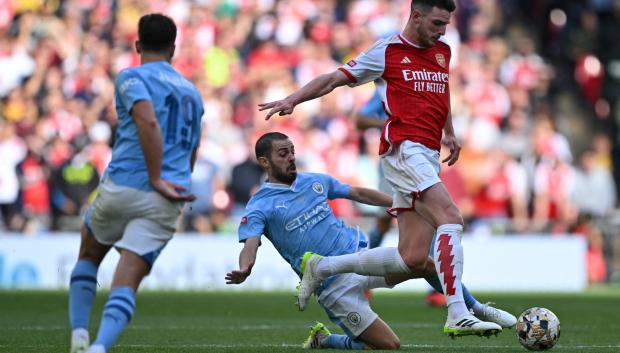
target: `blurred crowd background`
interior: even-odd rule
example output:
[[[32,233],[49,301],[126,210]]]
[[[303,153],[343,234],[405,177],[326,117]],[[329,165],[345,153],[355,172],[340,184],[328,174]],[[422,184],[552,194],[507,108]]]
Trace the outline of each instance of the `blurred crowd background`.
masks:
[[[341,88],[326,97],[297,106],[292,118],[278,117],[267,122],[256,104],[282,98],[314,78],[353,58],[379,38],[398,33],[408,17],[410,0],[49,0],[0,0],[0,205],[4,230],[28,235],[44,231],[77,231],[85,208],[110,157],[116,123],[114,104],[114,78],[120,69],[140,64],[134,50],[138,18],[146,12],[160,12],[173,17],[179,29],[174,66],[198,86],[204,98],[203,136],[192,184],[198,200],[185,208],[183,232],[236,234],[237,222],[248,199],[265,177],[253,158],[253,143],[263,132],[277,130],[288,134],[296,145],[299,169],[327,173],[349,184],[376,187],[378,183],[378,130],[356,130],[358,111],[374,93],[372,83],[355,89]],[[617,209],[620,175],[619,131],[620,111],[620,0],[459,0],[446,36],[453,50],[450,79],[453,122],[464,147],[459,162],[441,174],[465,218],[468,232],[475,235],[534,234],[582,236],[589,240],[589,273],[592,283],[612,280],[612,255],[620,223]],[[338,201],[331,204],[339,216],[354,224],[369,226],[379,210]]]

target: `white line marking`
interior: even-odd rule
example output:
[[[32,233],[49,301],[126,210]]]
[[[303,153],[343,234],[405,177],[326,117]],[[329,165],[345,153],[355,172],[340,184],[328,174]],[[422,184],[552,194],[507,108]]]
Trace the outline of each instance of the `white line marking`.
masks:
[[[39,331],[58,330],[63,330],[67,329],[68,331],[68,326],[59,325],[47,326],[39,325],[35,325],[37,326],[29,326],[7,327],[1,327],[2,330],[22,331]]]

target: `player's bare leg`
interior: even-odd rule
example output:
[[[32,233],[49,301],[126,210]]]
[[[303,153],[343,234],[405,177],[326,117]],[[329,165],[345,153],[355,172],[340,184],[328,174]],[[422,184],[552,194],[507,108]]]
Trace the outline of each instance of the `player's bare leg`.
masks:
[[[109,350],[132,317],[135,309],[135,294],[142,280],[149,272],[151,267],[143,257],[129,250],[123,249],[113,278],[111,291],[103,312],[101,322],[96,340],[89,350],[89,353],[101,352],[105,352]]]
[[[115,272],[112,284],[112,288],[125,287],[129,287],[136,293],[142,280],[149,274],[151,267],[145,260],[143,257],[131,251],[123,249],[121,252],[121,256]]]
[[[400,341],[398,337],[386,323],[380,318],[378,318],[357,338],[372,349],[391,350],[400,349]]]
[[[415,204],[417,212],[437,227],[435,239],[435,247],[434,258],[436,270],[441,283],[448,307],[448,318],[443,331],[452,337],[472,334],[487,336],[501,332],[501,326],[491,322],[480,321],[468,311],[464,300],[461,281],[463,272],[463,249],[461,243],[462,226],[463,222],[460,213],[451,198],[443,183],[438,183],[425,190]],[[429,235],[425,235],[422,241],[426,242]],[[420,261],[416,256],[413,261]],[[430,247],[430,240],[427,248],[427,252]],[[418,256],[417,252],[413,252]]]
[[[399,233],[398,250],[405,263],[412,272],[419,273],[427,273],[428,259],[428,253],[433,237],[434,227],[429,224],[419,213],[412,211],[399,212],[397,219],[398,223]]]
[[[97,241],[94,236],[84,224],[81,229],[81,240],[78,258],[80,260],[87,260],[91,262],[98,267],[112,246],[102,244]]]
[[[87,227],[83,225],[81,231],[81,241],[77,263],[72,271],[69,292],[69,314],[72,331],[70,353],[85,353],[90,343],[88,329],[93,302],[96,295],[97,285],[97,276],[98,268],[100,264],[109,250],[111,246],[101,244],[96,240]]]

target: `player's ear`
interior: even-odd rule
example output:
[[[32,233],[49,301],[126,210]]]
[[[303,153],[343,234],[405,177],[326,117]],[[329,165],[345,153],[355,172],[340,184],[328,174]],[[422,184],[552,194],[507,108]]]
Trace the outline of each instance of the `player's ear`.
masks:
[[[411,14],[410,15],[410,19],[415,23],[419,23],[419,22],[423,16],[423,15],[422,11],[418,8],[412,8]]]
[[[136,40],[134,44],[135,46],[136,52],[139,54],[141,54],[142,49],[141,48],[141,44],[139,40]]]
[[[269,165],[269,161],[266,157],[262,156],[263,157],[258,157],[257,162],[265,169],[267,169]]]

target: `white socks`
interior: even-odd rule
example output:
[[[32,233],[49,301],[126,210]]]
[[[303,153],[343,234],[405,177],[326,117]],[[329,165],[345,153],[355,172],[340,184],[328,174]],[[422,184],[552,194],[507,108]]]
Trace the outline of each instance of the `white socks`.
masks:
[[[434,260],[437,273],[446,297],[446,301],[448,306],[448,317],[452,319],[460,317],[468,312],[464,302],[461,282],[463,271],[463,249],[461,243],[461,235],[463,228],[460,224],[445,224],[436,229]]]
[[[323,278],[336,274],[343,273],[356,273],[361,275],[374,276],[384,276],[388,274],[410,273],[410,270],[400,255],[397,248],[393,247],[379,247],[360,252],[345,255],[325,257],[318,262],[316,269],[317,275]]]
[[[88,343],[89,341],[89,333],[87,329],[83,328],[77,328],[73,330],[72,331],[72,341],[83,341]]]

